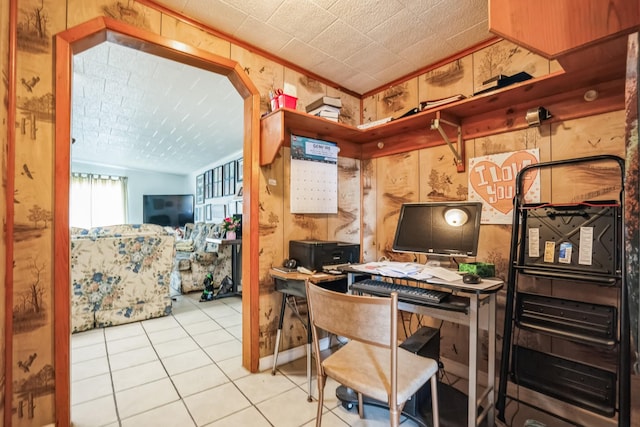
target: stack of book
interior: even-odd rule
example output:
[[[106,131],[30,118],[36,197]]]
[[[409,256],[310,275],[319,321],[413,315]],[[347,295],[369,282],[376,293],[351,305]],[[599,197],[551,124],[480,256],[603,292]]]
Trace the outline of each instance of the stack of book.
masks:
[[[389,116],[378,120],[366,122],[362,124],[357,125],[358,130],[359,129],[366,129],[387,123],[393,120],[393,117]]]
[[[474,95],[478,95],[508,86],[517,83],[531,79],[532,77],[529,73],[525,72],[520,72],[510,76],[499,74],[487,80],[483,81],[481,86],[474,92]]]
[[[337,122],[340,112],[342,104],[340,98],[327,96],[323,96],[306,106],[306,113],[320,117]]]
[[[465,96],[461,94],[457,94],[455,95],[438,99],[434,99],[420,102],[420,111],[432,108],[443,105],[460,100],[465,99]]]

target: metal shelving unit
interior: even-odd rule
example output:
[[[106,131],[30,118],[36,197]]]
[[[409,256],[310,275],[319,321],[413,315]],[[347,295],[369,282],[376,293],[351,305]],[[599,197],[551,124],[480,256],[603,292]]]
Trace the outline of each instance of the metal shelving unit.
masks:
[[[506,302],[506,308],[497,406],[499,419],[504,420],[507,399],[529,404],[507,392],[508,384],[512,383],[605,417],[617,417],[618,426],[630,426],[630,324],[628,308],[628,292],[625,280],[625,255],[623,235],[624,160],[615,156],[603,155],[529,165],[523,168],[517,177]],[[620,200],[557,204],[542,203],[524,204],[523,183],[526,176],[535,169],[541,170],[561,166],[567,167],[603,161],[616,163],[620,170]],[[520,339],[519,331],[550,337],[549,342],[570,341],[596,353],[609,355],[615,362],[615,370],[595,366],[587,361],[554,353],[554,346],[550,345],[544,350],[530,348],[526,339]],[[518,283],[530,277],[570,283],[581,287],[569,298],[560,298]],[[595,287],[616,288],[618,297],[615,305],[598,304],[588,300]],[[554,416],[563,419],[562,415],[543,410]]]

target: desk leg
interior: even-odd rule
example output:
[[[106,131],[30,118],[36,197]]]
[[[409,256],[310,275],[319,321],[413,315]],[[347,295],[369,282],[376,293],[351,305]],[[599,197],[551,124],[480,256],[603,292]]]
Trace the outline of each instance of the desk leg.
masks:
[[[281,337],[281,333],[283,325],[283,321],[286,304],[286,294],[282,293],[282,302],[281,307],[278,327],[277,331],[275,347],[274,352],[274,357],[272,371],[272,375],[276,375],[277,360],[279,349]]]
[[[238,293],[238,287],[240,284],[240,275],[238,263],[238,245],[234,243],[232,246],[232,273],[233,289],[233,293],[237,295]]]
[[[477,423],[477,378],[478,356],[478,344],[479,302],[477,294],[473,294],[470,298],[469,315],[469,368],[468,413],[468,427],[476,427]]]
[[[307,318],[307,342],[306,346],[307,354],[307,374],[308,392],[308,396],[307,398],[308,402],[312,402],[312,392],[311,388],[312,388],[311,374],[312,354],[312,345],[311,347],[312,339],[312,335],[310,319],[308,313]]]
[[[487,424],[488,427],[493,427],[495,420],[495,373],[496,339],[496,293],[492,293],[489,298],[489,309],[488,342],[488,377],[487,386],[489,390],[488,395],[488,400],[487,405],[489,405]]]

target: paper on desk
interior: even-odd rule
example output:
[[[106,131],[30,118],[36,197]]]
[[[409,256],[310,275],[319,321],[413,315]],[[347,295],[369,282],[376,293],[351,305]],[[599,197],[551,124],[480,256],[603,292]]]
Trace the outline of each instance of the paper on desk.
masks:
[[[373,274],[378,274],[391,277],[406,277],[418,280],[425,280],[434,277],[444,280],[451,281],[459,280],[462,277],[454,271],[441,267],[436,267],[426,266],[422,264],[414,263],[392,262],[389,261],[385,262],[373,262],[352,266],[357,270]]]
[[[381,265],[377,267],[378,273],[386,276],[395,277],[411,277],[422,270],[423,266],[419,264],[413,263],[386,262]]]
[[[441,267],[435,267],[427,266],[423,268],[422,273],[425,274],[445,280],[449,281],[453,281],[460,280],[461,278],[460,274],[452,270]]]
[[[354,269],[372,274],[378,274],[391,277],[410,277],[414,274],[418,273],[423,267],[423,265],[415,263],[410,263],[385,261],[386,262],[372,262],[353,266]]]
[[[413,279],[420,280],[425,280],[433,278],[433,275],[428,273],[423,269],[419,271],[410,275],[409,277]]]
[[[378,266],[382,263],[374,262],[370,262],[368,263],[360,264],[356,264],[352,265],[352,268],[356,270],[368,273],[374,274],[377,270]]]

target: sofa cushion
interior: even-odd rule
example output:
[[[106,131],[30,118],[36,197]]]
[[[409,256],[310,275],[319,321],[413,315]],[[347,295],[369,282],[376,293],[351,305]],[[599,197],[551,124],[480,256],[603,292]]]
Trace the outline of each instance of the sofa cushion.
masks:
[[[191,262],[190,259],[186,258],[187,259],[177,259],[176,262],[176,267],[178,271],[181,271],[190,270],[191,266]]]
[[[212,264],[218,258],[218,254],[215,252],[199,252],[195,254],[195,258],[198,263],[203,264]]]
[[[194,242],[190,239],[185,239],[177,241],[176,242],[175,247],[176,251],[185,252],[193,252],[195,248],[194,246]]]

